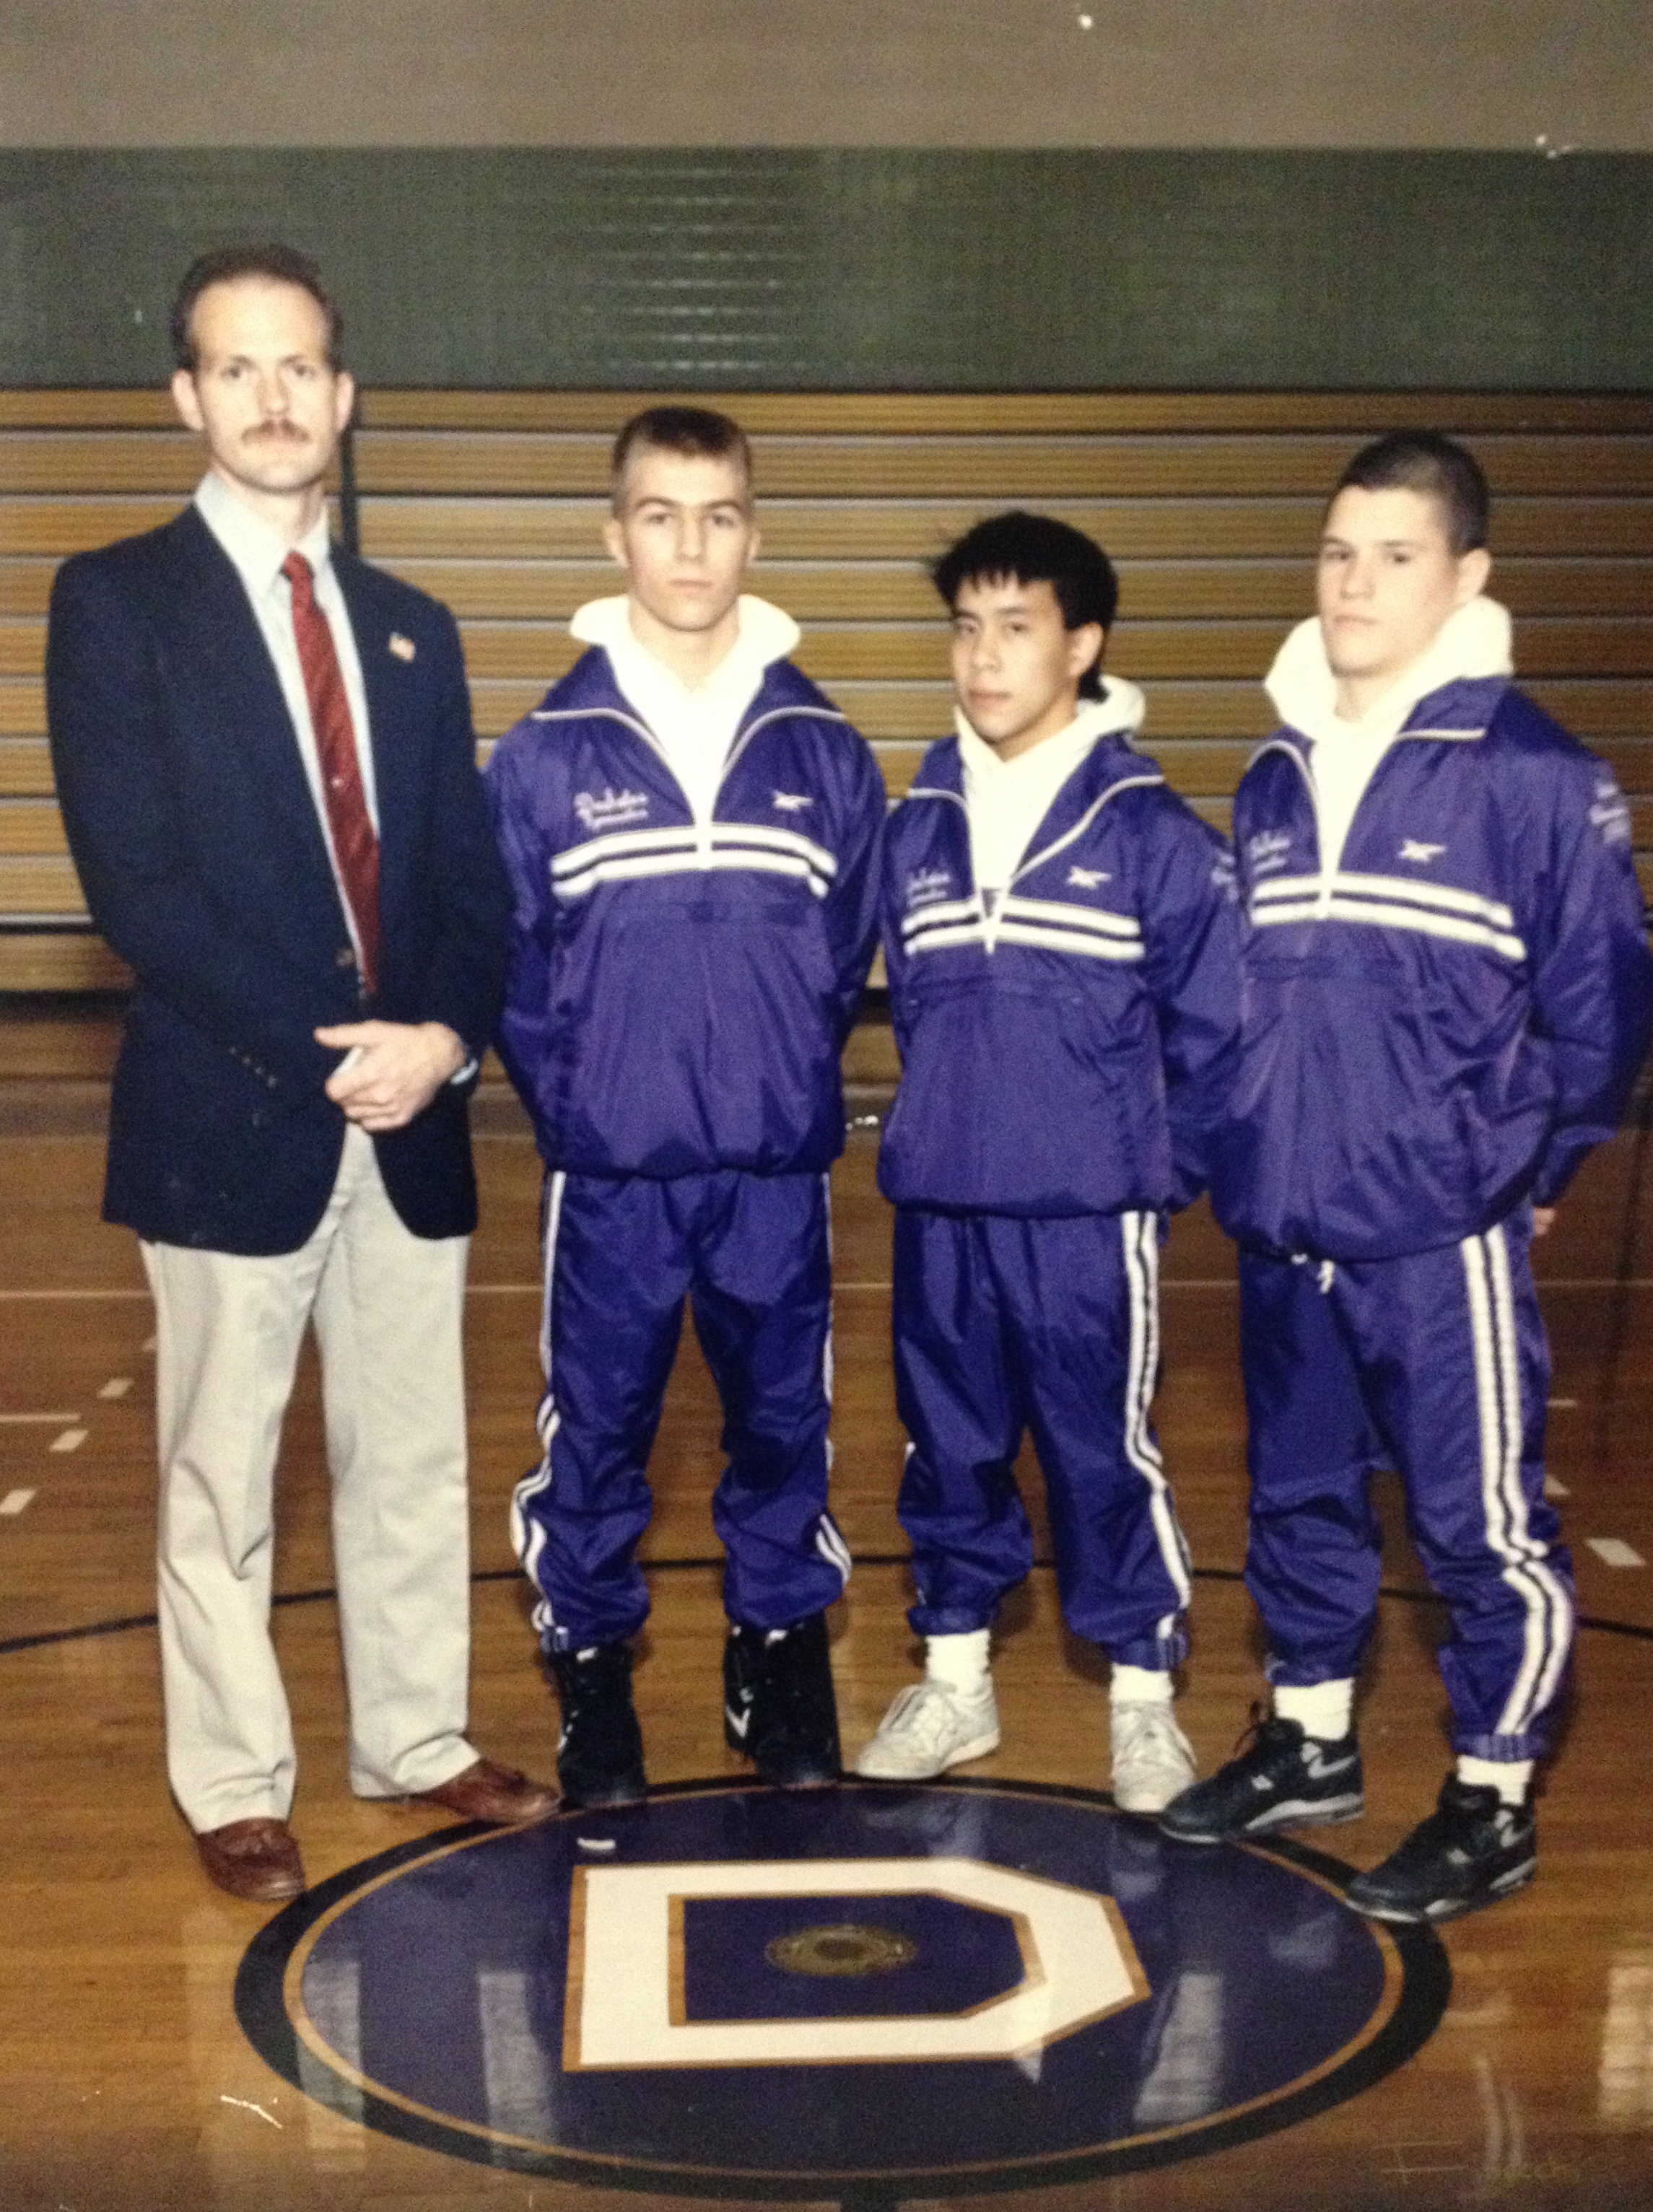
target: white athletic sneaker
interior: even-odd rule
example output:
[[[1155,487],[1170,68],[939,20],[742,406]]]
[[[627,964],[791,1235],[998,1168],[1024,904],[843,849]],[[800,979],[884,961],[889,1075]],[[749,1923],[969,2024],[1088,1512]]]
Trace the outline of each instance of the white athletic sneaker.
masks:
[[[1110,1709],[1113,1796],[1119,1809],[1136,1813],[1158,1813],[1197,1778],[1192,1748],[1176,1723],[1169,1700],[1115,1704]]]
[[[981,1698],[966,1700],[944,1685],[927,1678],[897,1692],[873,1737],[855,1760],[854,1771],[864,1778],[909,1781],[927,1779],[957,1764],[983,1757],[998,1747],[1001,1737],[991,1681]]]

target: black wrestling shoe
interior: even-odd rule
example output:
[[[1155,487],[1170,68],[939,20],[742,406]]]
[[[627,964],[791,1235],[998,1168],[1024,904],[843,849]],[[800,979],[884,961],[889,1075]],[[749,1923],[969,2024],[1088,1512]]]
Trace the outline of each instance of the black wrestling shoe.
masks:
[[[1535,1873],[1535,1820],[1530,1796],[1520,1807],[1505,1804],[1493,1787],[1467,1784],[1453,1775],[1443,1783],[1436,1812],[1424,1820],[1383,1863],[1352,1880],[1345,1892],[1349,1905],[1364,1915],[1389,1922],[1442,1922],[1491,1904],[1525,1887]]]
[[[632,1653],[628,1644],[616,1642],[575,1653],[556,1653],[550,1660],[562,1714],[557,1752],[557,1771],[564,1806],[592,1808],[629,1804],[642,1801],[647,1792],[641,1735],[631,1698]]]
[[[1161,1831],[1179,1840],[1203,1844],[1268,1834],[1284,1827],[1334,1825],[1359,1818],[1364,1808],[1361,1755],[1354,1731],[1334,1741],[1309,1737],[1297,1722],[1271,1717],[1255,1720],[1249,1747],[1207,1778],[1182,1792],[1158,1817]]]
[[[817,1613],[787,1629],[766,1631],[735,1624],[729,1630],[724,1654],[725,1733],[729,1747],[751,1759],[762,1780],[783,1788],[811,1787],[839,1780],[842,1758],[824,1613]]]

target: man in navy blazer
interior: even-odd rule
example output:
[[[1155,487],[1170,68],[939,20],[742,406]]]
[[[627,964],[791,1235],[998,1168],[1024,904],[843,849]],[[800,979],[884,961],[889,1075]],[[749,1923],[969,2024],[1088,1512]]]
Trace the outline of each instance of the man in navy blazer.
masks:
[[[295,1894],[304,1876],[288,1820],[295,1773],[290,1720],[269,1632],[274,1464],[302,1334],[313,1324],[321,1353],[354,1790],[365,1797],[417,1797],[477,1820],[532,1818],[554,1801],[534,1784],[480,1757],[465,1737],[469,1655],[465,1434],[459,1331],[467,1240],[477,1219],[467,1098],[501,998],[508,899],[479,791],[460,643],[446,608],[328,544],[324,484],[354,398],[338,358],[339,319],[313,264],[288,248],[263,246],[204,255],[185,276],[173,313],[175,404],[204,440],[210,467],[189,508],[161,529],[65,562],[54,585],[48,646],[48,717],[63,815],[94,921],[137,977],[113,1083],[105,1214],[137,1232],[157,1309],[161,1623],[169,1779],[214,1881],[261,1901]]]

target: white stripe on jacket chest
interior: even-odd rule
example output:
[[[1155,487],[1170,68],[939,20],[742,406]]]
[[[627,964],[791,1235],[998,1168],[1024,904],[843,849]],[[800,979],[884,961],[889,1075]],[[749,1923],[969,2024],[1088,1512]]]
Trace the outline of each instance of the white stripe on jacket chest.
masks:
[[[702,826],[682,825],[614,831],[590,838],[555,854],[550,864],[551,889],[560,900],[571,901],[587,896],[601,884],[663,875],[732,869],[775,873],[805,881],[815,896],[824,898],[838,870],[836,857],[823,847],[797,831],[771,824],[714,822]]]
[[[1133,962],[1144,957],[1140,925],[1133,917],[1062,902],[1026,898],[1011,891],[989,904],[978,891],[967,899],[932,902],[906,915],[901,925],[904,947],[911,955],[975,942],[990,956],[1000,942],[1107,960]]]
[[[1514,915],[1506,903],[1469,891],[1420,878],[1340,871],[1322,874],[1270,877],[1253,886],[1249,904],[1249,921],[1257,927],[1315,921],[1352,922],[1417,933],[1475,945],[1516,962],[1525,960],[1528,948],[1514,931]]]

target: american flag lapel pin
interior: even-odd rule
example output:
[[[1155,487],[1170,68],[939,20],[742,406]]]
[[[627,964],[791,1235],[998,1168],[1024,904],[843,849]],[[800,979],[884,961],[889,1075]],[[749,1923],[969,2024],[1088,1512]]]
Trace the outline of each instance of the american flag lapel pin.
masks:
[[[410,662],[415,659],[416,648],[412,640],[398,632],[392,632],[388,640],[388,648],[392,653],[404,663]]]

